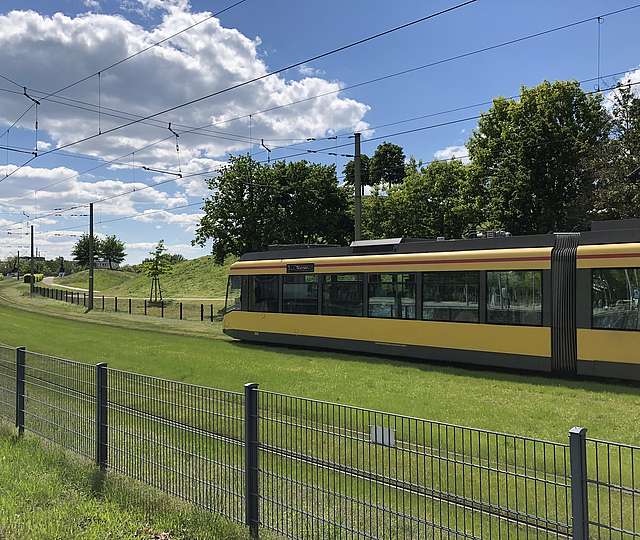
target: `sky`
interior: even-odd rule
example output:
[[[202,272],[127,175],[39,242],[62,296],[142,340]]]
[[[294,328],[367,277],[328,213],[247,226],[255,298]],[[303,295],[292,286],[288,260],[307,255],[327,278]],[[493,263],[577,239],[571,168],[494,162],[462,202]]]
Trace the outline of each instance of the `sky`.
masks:
[[[517,95],[522,87],[559,79],[583,80],[585,90],[602,89],[622,80],[640,81],[640,41],[635,37],[640,23],[640,7],[471,56],[466,53],[635,5],[632,1],[577,0],[523,2],[483,0],[319,60],[110,133],[99,133],[215,92],[456,4],[461,0],[367,0],[308,2],[289,0],[247,0],[168,41],[110,69],[104,68],[194,23],[235,4],[235,0],[2,0],[0,7],[0,74],[14,82],[0,78],[0,258],[28,251],[28,226],[34,224],[36,249],[46,257],[68,256],[77,236],[87,231],[87,203],[106,198],[95,205],[95,230],[99,235],[115,234],[127,243],[127,263],[139,263],[161,238],[171,251],[190,258],[210,253],[210,249],[191,246],[204,198],[210,193],[205,182],[232,155],[252,152],[257,160],[267,160],[262,138],[273,160],[298,153],[310,161],[336,165],[339,177],[348,157],[305,152],[320,149],[350,155],[353,131],[363,132],[363,152],[371,154],[383,139],[402,145],[406,154],[424,162],[466,155],[464,145],[478,121],[469,119],[487,110],[492,97]],[[32,103],[26,94],[39,100],[37,137],[34,106],[8,130]],[[364,85],[360,83],[432,63],[433,65]],[[55,95],[49,94],[98,71],[102,73]],[[30,156],[37,144],[39,156],[23,166]],[[87,137],[91,139],[62,149],[57,148]],[[401,135],[396,132],[429,127]]]

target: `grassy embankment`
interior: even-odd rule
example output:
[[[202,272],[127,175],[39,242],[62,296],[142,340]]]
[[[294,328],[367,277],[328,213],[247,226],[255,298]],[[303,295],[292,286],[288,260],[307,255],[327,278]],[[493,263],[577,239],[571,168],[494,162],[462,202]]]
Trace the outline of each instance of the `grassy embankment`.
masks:
[[[161,277],[161,282],[163,294],[166,298],[183,299],[191,298],[216,299],[223,299],[226,291],[226,280],[229,267],[235,259],[228,259],[224,265],[216,265],[211,257],[203,257],[181,262],[173,266],[167,274]],[[95,271],[94,284],[96,290],[105,295],[126,297],[143,298],[149,295],[150,282],[149,278],[143,274],[99,269]],[[60,278],[56,278],[53,283],[70,287],[87,288],[88,272],[84,271]]]
[[[100,476],[94,466],[72,456],[56,447],[29,436],[19,440],[5,427],[0,426],[0,531],[0,538],[10,540],[54,539],[99,540],[110,538],[125,540],[194,540],[246,538],[246,533],[242,528],[229,523],[214,514],[198,510],[114,475]]]
[[[562,441],[567,441],[567,432],[574,424],[588,427],[590,436],[640,445],[640,433],[636,428],[640,420],[640,387],[609,382],[559,379],[532,374],[470,369],[376,357],[263,346],[231,341],[222,335],[220,324],[178,322],[116,314],[92,314],[85,320],[80,308],[41,298],[28,299],[17,294],[15,286],[0,285],[0,296],[5,299],[0,307],[0,341],[15,346],[24,345],[33,350],[86,362],[108,361],[110,366],[171,379],[239,391],[245,382],[258,382],[265,389],[493,430]],[[13,302],[22,309],[9,306],[6,302]]]

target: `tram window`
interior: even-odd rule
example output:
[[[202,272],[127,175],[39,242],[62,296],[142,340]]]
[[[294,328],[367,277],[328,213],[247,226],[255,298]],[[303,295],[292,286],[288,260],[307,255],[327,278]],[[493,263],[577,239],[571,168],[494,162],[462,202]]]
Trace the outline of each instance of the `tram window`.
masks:
[[[617,268],[613,269],[592,269],[592,328],[627,330],[640,330],[640,268]]]
[[[323,276],[323,315],[348,316],[363,316],[363,278],[362,274],[332,274]]]
[[[487,276],[487,319],[489,323],[538,326],[542,324],[542,271],[488,271]]]
[[[472,322],[479,322],[479,300],[480,272],[455,271],[453,272],[428,272],[423,274],[423,319],[437,321]]]
[[[227,287],[225,305],[225,313],[232,311],[241,310],[241,286],[242,276],[229,276]]]
[[[261,276],[250,276],[249,281],[249,311],[266,312],[278,312],[278,276],[274,275],[265,275]]]
[[[373,273],[368,275],[368,317],[375,317],[405,319],[415,319],[416,297],[416,281],[415,274],[405,273]]]
[[[300,275],[287,275],[283,276],[283,312],[287,313],[310,314],[318,314],[318,276],[313,274],[302,274]]]

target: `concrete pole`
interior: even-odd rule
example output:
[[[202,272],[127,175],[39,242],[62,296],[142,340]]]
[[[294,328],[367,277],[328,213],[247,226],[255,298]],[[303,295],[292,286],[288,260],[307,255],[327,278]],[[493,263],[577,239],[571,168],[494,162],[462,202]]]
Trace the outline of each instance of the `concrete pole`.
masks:
[[[94,222],[93,211],[93,203],[90,203],[89,208],[89,273],[88,296],[87,312],[93,310],[94,304],[94,235],[93,226]]]

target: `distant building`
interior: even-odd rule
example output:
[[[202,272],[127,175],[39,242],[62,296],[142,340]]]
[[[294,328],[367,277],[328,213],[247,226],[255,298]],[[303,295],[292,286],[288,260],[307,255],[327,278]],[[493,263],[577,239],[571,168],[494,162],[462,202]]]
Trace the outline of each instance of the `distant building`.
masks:
[[[94,268],[99,269],[108,269],[110,268],[109,261],[107,260],[96,260],[94,264]],[[119,269],[119,264],[112,261],[111,265],[111,269],[115,270]]]

